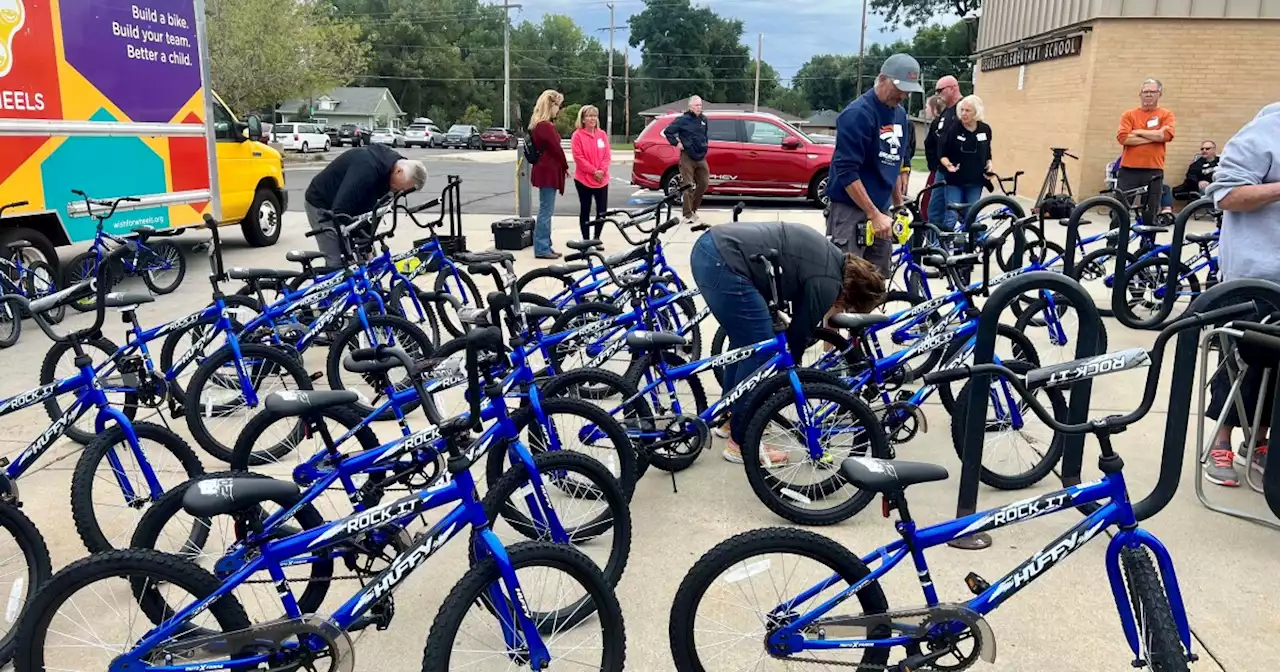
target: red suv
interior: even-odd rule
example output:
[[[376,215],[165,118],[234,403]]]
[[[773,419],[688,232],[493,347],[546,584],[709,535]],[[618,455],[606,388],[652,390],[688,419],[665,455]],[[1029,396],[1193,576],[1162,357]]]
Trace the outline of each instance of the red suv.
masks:
[[[792,196],[809,198],[819,205],[825,205],[828,170],[835,146],[815,143],[801,132],[773,114],[744,112],[707,112],[709,148],[707,158],[710,175],[708,194],[762,196]],[[668,142],[661,132],[679,115],[669,114],[656,119],[647,126],[635,141],[632,183],[643,188],[661,189],[667,194],[679,184],[679,150]]]

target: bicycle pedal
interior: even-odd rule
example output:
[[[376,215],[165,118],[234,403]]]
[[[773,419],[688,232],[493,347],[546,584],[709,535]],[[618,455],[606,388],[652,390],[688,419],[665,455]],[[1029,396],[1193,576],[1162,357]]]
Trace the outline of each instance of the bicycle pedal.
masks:
[[[980,576],[971,571],[964,579],[966,585],[975,596],[980,595],[987,591],[990,587],[990,583]]]
[[[895,396],[895,401],[899,402],[903,402],[908,401],[914,396],[915,392],[910,390],[898,390]]]

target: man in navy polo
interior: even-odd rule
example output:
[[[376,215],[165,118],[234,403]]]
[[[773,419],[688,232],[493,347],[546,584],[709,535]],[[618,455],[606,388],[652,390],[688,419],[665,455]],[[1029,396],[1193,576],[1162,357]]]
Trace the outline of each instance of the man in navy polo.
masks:
[[[828,236],[845,251],[857,254],[875,264],[887,280],[890,273],[891,242],[893,219],[888,213],[891,205],[902,205],[903,195],[896,187],[901,167],[911,159],[905,153],[908,118],[901,104],[911,93],[922,93],[919,63],[908,54],[894,54],[885,61],[873,87],[846,107],[836,119],[837,142],[830,170],[827,192],[831,202],[826,222]],[[867,246],[865,230],[870,226],[876,238]]]

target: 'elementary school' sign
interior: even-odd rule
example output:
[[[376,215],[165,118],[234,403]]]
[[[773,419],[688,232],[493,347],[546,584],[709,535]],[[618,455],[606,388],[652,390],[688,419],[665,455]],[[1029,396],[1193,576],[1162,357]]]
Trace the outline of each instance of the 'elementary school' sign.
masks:
[[[1015,50],[992,55],[984,56],[981,61],[981,69],[985,72],[1071,56],[1079,55],[1081,51],[1083,35],[1075,35],[1033,45],[1019,47]]]

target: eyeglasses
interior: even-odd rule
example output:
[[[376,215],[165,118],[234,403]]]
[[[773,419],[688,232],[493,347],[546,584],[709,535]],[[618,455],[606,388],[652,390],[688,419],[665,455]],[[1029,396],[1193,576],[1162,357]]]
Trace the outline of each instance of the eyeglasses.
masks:
[[[1214,147],[1210,146],[1204,146],[1206,147],[1201,147],[1201,151],[1210,151],[1214,149]]]

